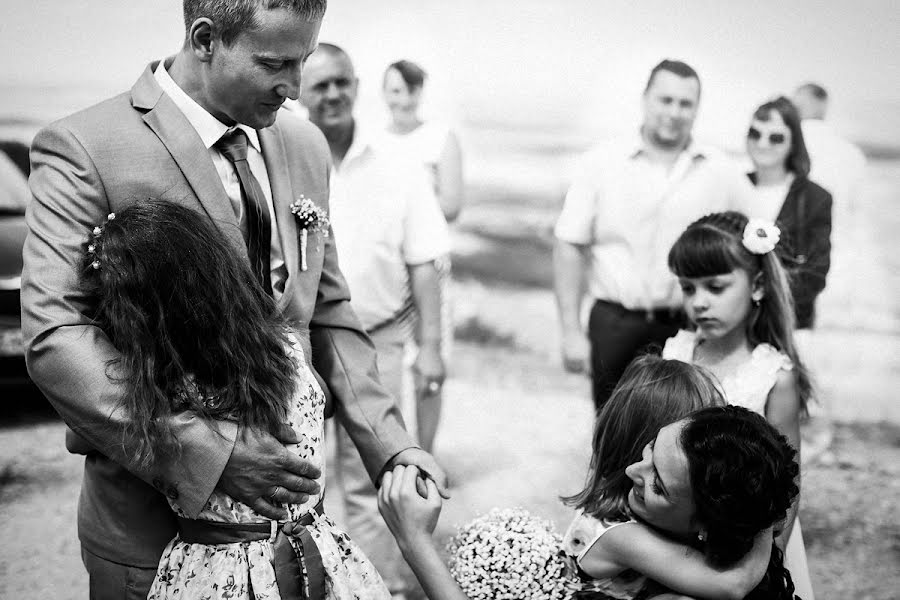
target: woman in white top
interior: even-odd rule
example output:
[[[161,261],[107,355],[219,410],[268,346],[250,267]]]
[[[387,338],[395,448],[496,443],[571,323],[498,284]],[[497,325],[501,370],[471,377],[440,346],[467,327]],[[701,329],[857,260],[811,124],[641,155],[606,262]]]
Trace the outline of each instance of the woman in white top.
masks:
[[[423,165],[431,181],[442,212],[449,224],[459,216],[463,200],[463,182],[461,150],[456,136],[446,125],[433,121],[424,121],[418,114],[426,73],[421,67],[409,61],[402,60],[388,65],[383,82],[383,93],[391,118],[379,142],[383,152]],[[414,385],[416,400],[416,417],[418,440],[424,449],[431,451],[439,422],[442,402],[442,392],[440,384],[430,383],[427,387],[414,372]],[[453,336],[453,328],[449,289],[451,268],[449,256],[435,261],[440,279],[442,304],[441,311],[442,323],[441,346],[445,364],[449,363],[449,357]],[[410,336],[418,342],[421,334],[416,326]]]

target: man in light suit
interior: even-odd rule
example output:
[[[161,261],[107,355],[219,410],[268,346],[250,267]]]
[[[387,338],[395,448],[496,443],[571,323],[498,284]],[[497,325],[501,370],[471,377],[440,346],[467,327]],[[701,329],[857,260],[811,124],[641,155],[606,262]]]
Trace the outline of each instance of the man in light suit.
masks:
[[[436,480],[446,495],[446,478],[429,454],[412,444],[393,400],[379,382],[373,347],[351,308],[346,285],[338,267],[333,238],[313,230],[304,246],[289,205],[302,196],[328,208],[330,158],[327,144],[316,128],[278,109],[285,98],[298,98],[302,65],[315,48],[326,0],[284,0],[274,9],[253,0],[185,0],[186,43],[175,56],[150,64],[130,91],[50,125],[37,135],[32,146],[31,200],[27,216],[30,232],[25,245],[22,296],[26,357],[30,374],[69,426],[67,448],[86,455],[78,518],[82,557],[90,577],[91,598],[145,598],[163,548],[176,532],[166,495],[189,517],[195,518],[216,486],[270,518],[287,518],[277,503],[300,502],[318,487],[318,472],[283,447],[294,440],[288,431],[271,433],[240,428],[230,422],[207,422],[188,413],[176,415],[171,422],[182,451],[178,457],[141,470],[134,463],[132,442],[123,436],[122,385],[108,376],[108,365],[119,355],[104,333],[91,322],[96,301],[79,290],[77,271],[90,231],[110,214],[149,197],[178,201],[208,216],[252,263],[261,245],[247,247],[248,219],[269,219],[264,279],[285,316],[310,330],[305,343],[315,371],[332,397],[336,415],[356,443],[372,481],[396,464],[416,465]],[[247,165],[259,193],[248,194],[245,176],[223,149],[222,139],[243,138]]]

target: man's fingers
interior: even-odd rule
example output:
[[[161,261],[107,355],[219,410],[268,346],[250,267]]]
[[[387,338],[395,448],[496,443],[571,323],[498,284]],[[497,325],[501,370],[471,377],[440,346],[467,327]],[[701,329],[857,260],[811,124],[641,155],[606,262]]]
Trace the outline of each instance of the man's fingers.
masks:
[[[286,449],[282,448],[281,459],[281,465],[284,470],[302,478],[313,480],[318,479],[321,475],[321,470],[310,462],[301,458]]]
[[[295,475],[291,473],[284,472],[272,482],[276,485],[279,485],[290,492],[306,494],[311,495],[319,493],[321,486],[316,480]]]
[[[425,497],[429,505],[434,506],[441,506],[442,502],[442,498],[434,481],[430,479],[425,479],[426,495]]]
[[[285,508],[274,505],[263,498],[259,498],[253,503],[252,508],[259,514],[273,520],[284,521],[288,520],[288,512]]]
[[[283,444],[295,444],[300,442],[300,437],[289,424],[282,424],[275,433],[274,436],[277,440]]]

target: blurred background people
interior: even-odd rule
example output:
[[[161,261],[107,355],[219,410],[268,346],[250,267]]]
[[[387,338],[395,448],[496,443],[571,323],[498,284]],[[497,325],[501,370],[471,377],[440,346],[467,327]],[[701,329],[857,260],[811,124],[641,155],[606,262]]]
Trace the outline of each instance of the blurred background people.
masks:
[[[332,155],[334,167],[331,179],[330,215],[341,264],[357,315],[376,347],[378,370],[382,381],[398,403],[402,397],[405,346],[411,329],[404,325],[413,310],[419,315],[421,335],[413,367],[424,388],[440,390],[445,375],[441,349],[441,311],[439,277],[434,261],[450,253],[447,226],[425,173],[418,163],[383,151],[372,143],[374,134],[353,117],[359,82],[349,55],[337,46],[321,42],[304,67],[300,100],[312,121],[324,133]],[[347,529],[376,567],[393,595],[398,597],[407,592],[403,561],[398,547],[378,512],[375,490],[348,432],[338,425],[336,477],[343,493],[330,496],[344,498]]]
[[[808,176],[831,193],[834,200],[835,220],[839,222],[850,214],[858,195],[865,167],[865,157],[859,148],[839,134],[826,120],[829,104],[829,96],[826,89],[817,83],[807,83],[797,88],[792,98],[800,117],[802,130],[811,165]]]
[[[432,184],[443,214],[448,223],[455,221],[463,208],[464,186],[461,148],[457,136],[446,124],[434,119],[424,120],[420,114],[421,99],[427,74],[424,69],[412,61],[400,60],[389,65],[383,76],[382,94],[390,115],[388,123],[378,141],[382,151],[390,155],[401,156],[422,164]],[[439,424],[443,398],[442,387],[425,385],[421,378],[414,376],[413,385],[416,430],[421,447],[431,451]],[[449,254],[436,261],[441,284],[442,349],[445,363],[449,364],[453,337],[451,293],[451,266]],[[420,325],[414,318],[413,343],[408,353],[408,358],[415,355],[422,336]]]
[[[754,113],[747,134],[747,152],[755,169],[748,175],[755,187],[754,205],[747,215],[776,222],[781,231],[780,257],[789,274],[790,286],[794,301],[796,325],[797,329],[810,329],[814,324],[816,298],[824,290],[830,265],[832,217],[832,195],[809,178],[810,162],[798,113],[790,100],[782,96],[759,106]]]
[[[554,256],[555,289],[561,326],[564,367],[570,371],[590,371],[593,379],[593,398],[597,409],[601,408],[632,358],[649,344],[662,345],[683,324],[679,290],[666,265],[668,249],[688,223],[705,214],[728,209],[748,210],[753,189],[736,165],[693,140],[692,131],[699,106],[701,86],[697,72],[685,62],[666,59],[652,69],[643,96],[644,119],[638,136],[594,148],[586,156],[566,196],[564,206],[555,228],[556,242]],[[586,338],[580,317],[586,275],[592,304]]]

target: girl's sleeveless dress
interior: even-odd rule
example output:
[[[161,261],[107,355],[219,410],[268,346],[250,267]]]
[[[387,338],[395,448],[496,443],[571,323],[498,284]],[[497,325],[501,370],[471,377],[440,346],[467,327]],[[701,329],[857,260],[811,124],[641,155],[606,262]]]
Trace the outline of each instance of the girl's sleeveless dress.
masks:
[[[269,539],[229,544],[212,545],[184,543],[177,535],[165,548],[148,599],[277,600],[281,598],[272,565],[273,545]],[[378,573],[356,544],[326,516],[317,514],[313,509],[321,499],[321,494],[313,495],[303,505],[286,505],[290,518],[295,521],[311,512],[314,521],[307,528],[321,554],[326,580],[327,599],[354,600],[390,600],[390,595]],[[289,448],[299,456],[320,468],[323,474],[320,484],[324,491],[324,414],[325,398],[318,383],[308,367],[300,344],[292,335],[290,352],[298,363],[297,387],[288,409],[287,421],[302,441]],[[215,490],[197,519],[225,523],[270,523],[269,519],[256,513],[249,507]],[[178,516],[185,516],[175,503],[169,502]]]
[[[580,562],[584,556],[603,534],[617,526],[629,523],[637,523],[633,520],[612,522],[597,519],[579,510],[563,537],[562,547],[568,561],[580,580],[580,585],[576,598],[584,593],[586,597],[592,597],[591,593],[599,593],[618,600],[630,600],[636,596],[646,581],[646,577],[632,570],[627,570],[614,577],[597,579],[589,576],[581,568]]]
[[[753,350],[750,361],[746,362],[734,375],[724,378],[720,383],[728,403],[746,408],[765,416],[765,409],[769,394],[776,382],[780,370],[790,371],[793,367],[791,359],[768,343],[758,344]],[[795,593],[804,600],[814,600],[799,516],[795,518],[791,536],[785,549],[785,565],[791,573],[795,588]],[[696,332],[682,330],[667,341],[662,354],[663,358],[680,360],[692,364],[697,340]]]

